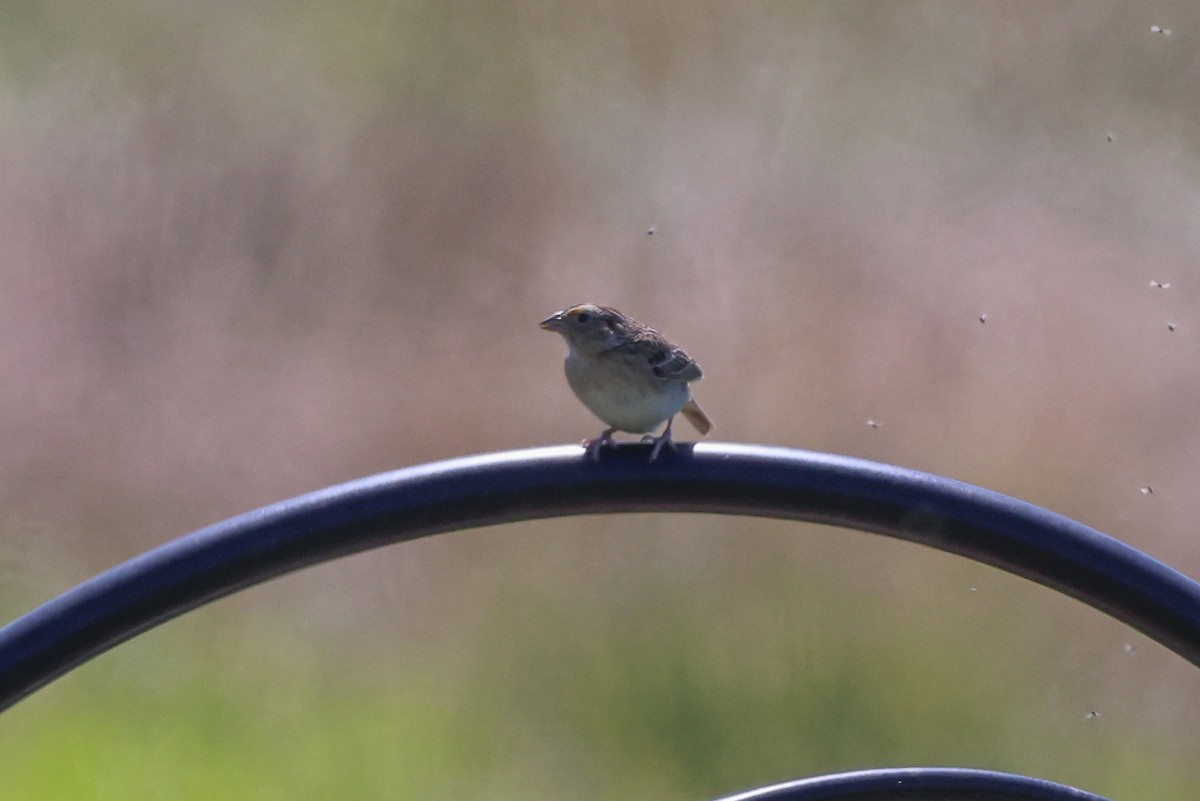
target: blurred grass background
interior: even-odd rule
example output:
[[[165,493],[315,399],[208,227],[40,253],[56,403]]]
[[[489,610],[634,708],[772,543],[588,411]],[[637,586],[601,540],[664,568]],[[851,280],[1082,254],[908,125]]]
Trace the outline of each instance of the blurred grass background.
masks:
[[[662,329],[700,361],[708,377],[695,391],[725,439],[775,443],[879,459],[975,482],[1081,519],[1198,577],[1200,270],[1200,8],[1190,2],[549,2],[162,2],[4,4],[0,40],[0,509],[0,608],[6,620],[101,570],[170,538],[247,509],[364,474],[459,454],[581,439],[599,430],[561,378],[562,343],[535,328],[547,313],[583,299],[613,304]],[[801,775],[887,765],[950,764],[1032,773],[1117,798],[1187,797],[1200,781],[1200,682],[1193,667],[1096,612],[988,567],[865,534],[734,518],[634,516],[561,520],[448,535],[323,565],[224,600],[129,642],[27,699],[0,718],[0,794],[5,798],[563,798],[700,799]]]

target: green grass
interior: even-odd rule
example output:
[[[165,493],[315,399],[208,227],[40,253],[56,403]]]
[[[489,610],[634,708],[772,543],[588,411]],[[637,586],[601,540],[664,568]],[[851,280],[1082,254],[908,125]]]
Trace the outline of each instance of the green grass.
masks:
[[[455,737],[456,720],[447,708],[446,687],[409,676],[393,685],[387,681],[338,683],[332,673],[306,673],[280,654],[232,677],[218,672],[228,654],[217,656],[197,649],[187,653],[177,637],[160,637],[148,647],[126,646],[136,652],[128,657],[113,653],[8,711],[0,727],[0,781],[4,798],[41,799],[68,798],[120,799],[203,798],[301,799],[419,797],[450,788],[448,781],[465,764],[483,764],[470,737]],[[183,664],[204,655],[216,672],[207,676]],[[162,670],[157,676],[138,675],[143,670]]]
[[[723,520],[626,518],[619,533],[606,533],[601,521],[578,521],[567,536],[549,524],[516,530],[472,532],[306,571],[174,620],[90,662],[0,715],[0,799],[394,799],[531,799],[697,801],[788,779],[872,767],[948,764],[1011,771],[1068,783],[1114,798],[1183,798],[1200,780],[1186,709],[1200,684],[1179,658],[1142,640],[1128,653],[1129,630],[1071,600],[990,569],[912,546],[817,528],[798,540],[784,527],[756,528]],[[410,586],[411,576],[368,589],[354,583],[368,564],[385,576],[420,565],[422,590]]]
[[[1038,700],[1021,696],[1003,668],[965,674],[962,660],[943,656],[934,631],[848,638],[838,617],[722,616],[703,603],[654,599],[637,614],[597,613],[518,591],[498,599],[475,631],[430,644],[341,644],[228,625],[222,614],[178,621],[115,650],[32,696],[0,717],[0,797],[15,799],[353,799],[436,798],[706,799],[744,788],[823,772],[903,764],[951,764],[1028,772],[1102,792],[1123,788],[1129,797],[1183,797],[1197,771],[1134,738],[1072,742],[1038,760],[1058,733],[1030,732]],[[1071,732],[1096,732],[1072,712]],[[803,634],[783,636],[785,622]]]

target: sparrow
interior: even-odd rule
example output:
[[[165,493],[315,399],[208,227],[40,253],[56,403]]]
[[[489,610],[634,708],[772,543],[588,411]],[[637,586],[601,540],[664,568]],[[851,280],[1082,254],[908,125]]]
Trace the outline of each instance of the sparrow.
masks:
[[[711,420],[692,397],[689,384],[702,378],[701,368],[686,352],[656,331],[612,307],[585,303],[555,313],[540,323],[542,329],[560,334],[569,346],[564,369],[570,387],[587,408],[609,426],[597,438],[584,442],[593,460],[617,431],[647,435],[665,421],[667,426],[659,437],[645,437],[654,443],[649,459],[654,462],[665,445],[674,445],[671,437],[673,417],[680,412],[703,436],[713,428]]]

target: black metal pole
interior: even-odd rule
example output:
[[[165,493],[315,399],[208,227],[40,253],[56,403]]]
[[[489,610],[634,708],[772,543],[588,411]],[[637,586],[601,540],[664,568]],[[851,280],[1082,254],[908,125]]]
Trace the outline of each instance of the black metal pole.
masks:
[[[1081,801],[1107,801],[1100,796],[1049,781],[993,771],[953,768],[896,768],[844,773],[799,780],[724,797],[718,801],[898,801],[903,798],[924,801]]]
[[[473,456],[404,469],[314,492],[221,522],[165,544],[88,580],[0,629],[0,710],[83,662],[145,630],[207,602],[298,568],[371,548],[456,529],[565,515],[624,512],[703,512],[802,520],[870,531],[923,544],[991,564],[1073,596],[1129,624],[1200,666],[1200,585],[1139,551],[1072,520],[1000,494],[937,476],[856,459],[779,448],[708,442],[667,452],[650,464],[647,447],[629,444],[606,452],[598,463],[584,458],[581,447],[559,446]]]

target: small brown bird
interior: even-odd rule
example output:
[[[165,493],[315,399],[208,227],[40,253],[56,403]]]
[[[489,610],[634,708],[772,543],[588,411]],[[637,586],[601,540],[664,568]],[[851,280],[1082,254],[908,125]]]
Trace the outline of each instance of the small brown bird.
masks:
[[[649,460],[656,459],[663,447],[672,443],[671,433],[674,414],[681,412],[703,436],[713,428],[712,422],[691,396],[689,383],[702,378],[701,368],[684,351],[657,332],[611,307],[592,304],[581,304],[555,313],[539,324],[541,328],[561,334],[568,346],[565,370],[569,385],[582,402],[609,427],[597,438],[587,442],[588,453],[597,460],[600,448],[610,442],[616,430],[647,435],[665,421],[666,428],[654,441]]]

